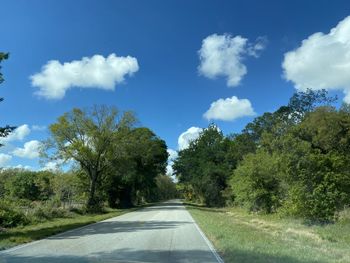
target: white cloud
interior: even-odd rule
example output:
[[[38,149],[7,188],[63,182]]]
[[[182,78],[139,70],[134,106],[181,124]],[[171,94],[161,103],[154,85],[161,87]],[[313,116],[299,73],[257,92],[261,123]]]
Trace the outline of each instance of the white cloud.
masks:
[[[34,131],[45,131],[46,130],[46,126],[42,125],[32,125],[31,129]]]
[[[60,167],[63,163],[63,161],[61,160],[52,160],[54,161],[50,161],[46,163],[45,164],[43,168],[40,170],[47,171],[52,171],[50,170],[56,171],[60,169]]]
[[[190,142],[198,138],[203,129],[198,127],[191,127],[186,131],[181,134],[178,139],[178,146],[179,150],[187,149],[190,143]]]
[[[248,99],[240,99],[235,96],[224,99],[220,99],[212,103],[208,111],[204,113],[204,117],[209,120],[216,120],[231,121],[242,117],[255,115],[253,107]]]
[[[4,167],[12,160],[12,156],[7,154],[1,153],[0,154],[0,167]]]
[[[173,174],[173,170],[172,165],[174,164],[174,160],[177,158],[178,154],[178,152],[174,150],[169,148],[170,149],[167,149],[168,154],[169,154],[167,167],[166,168],[166,174],[172,176]]]
[[[14,155],[20,157],[24,158],[33,159],[39,157],[39,152],[41,144],[42,143],[36,140],[33,140],[25,143],[23,148],[16,148],[13,152]]]
[[[255,44],[249,43],[247,39],[241,36],[236,36],[234,37],[228,34],[220,35],[214,34],[205,38],[202,42],[202,46],[199,52],[200,64],[198,68],[199,73],[211,79],[222,76],[227,77],[227,85],[232,87],[239,85],[243,77],[247,72],[247,68],[242,62],[245,56],[249,56],[258,57],[260,51],[264,49],[266,44],[266,38],[258,38]]]
[[[10,169],[14,169],[12,168],[17,169],[32,170],[36,170],[32,167],[27,165],[23,165],[19,164],[19,165],[8,167]]]
[[[306,39],[302,41],[300,47],[292,51],[285,53],[282,65],[285,79],[294,83],[297,90],[304,91],[307,89],[320,90],[320,89],[335,90],[342,90],[345,94],[344,100],[350,104],[350,15],[343,20],[327,34],[320,32],[315,33],[311,35]]]
[[[167,148],[167,151],[169,155],[168,160],[171,161],[172,161],[177,158],[178,155],[177,151],[174,150],[169,148],[168,150]]]
[[[26,124],[25,124],[18,127],[13,131],[6,137],[4,137],[0,138],[0,143],[6,143],[6,142],[22,140],[30,133],[30,129],[28,125]]]
[[[95,55],[91,57],[84,57],[80,60],[62,63],[56,60],[52,60],[42,67],[42,71],[31,76],[32,86],[40,88],[36,93],[39,96],[49,99],[61,99],[64,97],[67,90],[73,87],[88,88],[97,88],[107,90],[114,90],[116,85],[123,82],[126,75],[132,76],[139,68],[138,63],[136,58],[130,56],[124,57],[119,57],[112,53],[106,58],[100,55]]]
[[[172,167],[173,163],[169,163],[166,168],[166,174],[172,176],[174,172]]]

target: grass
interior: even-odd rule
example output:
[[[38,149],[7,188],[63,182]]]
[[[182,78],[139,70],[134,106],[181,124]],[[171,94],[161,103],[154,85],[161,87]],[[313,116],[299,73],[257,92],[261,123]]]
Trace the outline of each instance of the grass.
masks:
[[[225,262],[250,263],[260,263],[265,262],[282,263],[302,263],[306,262],[315,263],[322,263],[329,262],[340,263],[350,262],[350,211],[347,211],[337,223],[321,226],[310,226],[303,224],[302,220],[290,219],[282,219],[275,215],[264,215],[250,214],[243,210],[238,208],[223,208],[221,209],[209,208],[193,205],[187,205],[188,209],[198,224],[212,242]]]
[[[124,214],[124,213],[136,210],[138,208],[132,208],[128,209],[108,209],[105,213],[101,214],[89,214],[83,215],[75,214],[68,218],[58,218],[46,221],[47,222],[38,223],[21,227],[17,227],[8,229],[0,233],[0,250],[6,249],[20,244],[26,243],[37,240],[56,234],[72,229],[93,223]]]

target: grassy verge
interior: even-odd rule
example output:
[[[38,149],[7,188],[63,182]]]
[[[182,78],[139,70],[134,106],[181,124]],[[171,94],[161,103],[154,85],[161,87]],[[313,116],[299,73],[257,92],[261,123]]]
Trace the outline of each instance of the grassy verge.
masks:
[[[54,219],[41,223],[19,227],[11,228],[4,231],[0,232],[0,250],[6,249],[17,245],[37,240],[56,234],[72,229],[103,220],[123,214],[137,209],[139,208],[132,208],[128,209],[120,209],[122,210],[112,209],[108,210],[106,213],[100,214],[89,214],[83,215],[75,214],[68,218],[58,218]]]
[[[292,219],[281,219],[273,215],[262,215],[250,214],[238,208],[228,208],[218,209],[208,208],[192,205],[187,205],[188,209],[198,224],[212,242],[222,256],[225,262],[252,263],[272,262],[277,263],[297,263],[308,262],[312,263],[335,262],[350,262],[350,214],[344,215],[338,223],[324,226],[308,226],[298,220]]]

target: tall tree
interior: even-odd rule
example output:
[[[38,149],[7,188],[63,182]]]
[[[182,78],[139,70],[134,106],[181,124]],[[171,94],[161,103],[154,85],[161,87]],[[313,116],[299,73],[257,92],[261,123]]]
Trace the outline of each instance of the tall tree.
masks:
[[[0,127],[0,137],[5,137],[12,131],[17,127],[15,127],[11,126],[7,125],[4,127]],[[9,54],[8,53],[0,52],[0,65],[3,60],[7,60],[9,56]],[[0,66],[0,85],[4,80],[3,75],[1,71],[1,64]],[[0,98],[0,102],[3,101],[3,98]],[[4,145],[0,143],[0,146]]]
[[[142,199],[153,200],[152,191],[156,186],[155,178],[160,174],[165,174],[166,165],[168,156],[166,143],[153,133],[150,129],[143,127],[130,129],[120,133],[118,143],[123,150],[119,156],[113,160],[113,168],[109,174],[109,180],[107,180],[108,197],[110,206],[117,206],[124,207],[131,206],[133,202],[139,203]]]
[[[87,202],[88,209],[93,209],[99,204],[95,194],[98,187],[103,179],[104,173],[108,168],[112,160],[118,153],[114,143],[117,131],[127,128],[132,126],[135,120],[134,116],[130,112],[120,113],[114,107],[100,106],[95,106],[88,110],[74,109],[58,118],[57,122],[53,124],[49,127],[51,135],[51,138],[46,142],[45,147],[46,156],[54,159],[69,160],[73,160],[78,163],[89,179],[89,194]]]
[[[193,189],[192,196],[209,206],[220,206],[224,205],[223,191],[227,186],[227,179],[230,173],[230,167],[227,161],[226,156],[227,150],[229,146],[228,141],[218,129],[215,125],[211,125],[202,132],[197,140],[191,142],[188,148],[179,152],[179,156],[175,161],[173,167],[176,175],[180,183],[187,185],[186,189]]]

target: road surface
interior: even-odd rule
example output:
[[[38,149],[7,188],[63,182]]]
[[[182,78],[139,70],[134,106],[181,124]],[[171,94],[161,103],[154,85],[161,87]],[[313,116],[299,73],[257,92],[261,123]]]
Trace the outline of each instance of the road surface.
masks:
[[[189,213],[179,200],[174,200],[132,212],[94,224],[73,230],[41,240],[0,252],[0,263],[17,263],[21,262],[40,263],[53,263],[62,262],[66,263],[121,262],[198,262],[203,263],[222,262],[209,242],[200,230]]]

